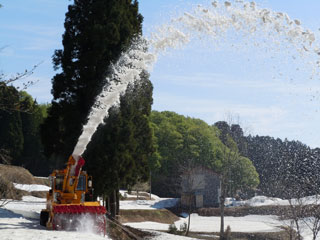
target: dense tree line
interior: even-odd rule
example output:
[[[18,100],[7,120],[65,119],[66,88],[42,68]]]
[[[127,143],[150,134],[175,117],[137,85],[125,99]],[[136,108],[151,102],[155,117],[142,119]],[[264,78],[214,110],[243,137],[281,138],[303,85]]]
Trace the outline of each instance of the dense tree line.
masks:
[[[258,187],[258,194],[276,197],[281,197],[288,198],[305,196],[314,194],[318,191],[320,183],[319,170],[320,172],[320,160],[319,149],[312,149],[306,145],[298,141],[294,141],[282,140],[278,138],[274,138],[269,136],[244,136],[243,132],[240,126],[236,124],[230,126],[225,122],[219,122],[215,124],[224,134],[229,134],[235,141],[241,154],[242,155],[248,157],[253,163],[260,177],[260,183]]]
[[[14,86],[9,86],[4,82],[0,82],[0,159],[0,163],[7,164],[12,164],[28,168],[34,175],[44,175],[48,174],[49,170],[45,165],[42,145],[40,135],[40,126],[46,116],[47,105],[40,105],[28,94],[24,91],[18,91]]]
[[[319,175],[320,165],[320,160],[319,149],[312,149],[306,145],[298,141],[292,141],[277,139],[267,136],[247,136],[248,152],[248,156],[253,162],[260,176],[261,182],[259,189],[263,195],[291,198],[289,197],[296,197],[301,194],[305,196],[314,194],[319,187],[320,181]]]

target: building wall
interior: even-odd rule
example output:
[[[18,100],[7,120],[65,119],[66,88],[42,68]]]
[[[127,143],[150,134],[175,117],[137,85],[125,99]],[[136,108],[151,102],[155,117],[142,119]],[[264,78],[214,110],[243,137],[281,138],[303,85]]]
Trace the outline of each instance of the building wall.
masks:
[[[216,175],[206,175],[205,178],[206,181],[206,185],[204,191],[204,207],[217,207],[219,206],[220,188],[220,180],[218,176]]]
[[[211,171],[201,169],[198,171],[194,171],[191,177],[186,175],[183,176],[181,185],[182,189],[181,200],[181,205],[185,207],[189,206],[190,203],[192,207],[218,207],[219,205],[220,181],[219,176]]]

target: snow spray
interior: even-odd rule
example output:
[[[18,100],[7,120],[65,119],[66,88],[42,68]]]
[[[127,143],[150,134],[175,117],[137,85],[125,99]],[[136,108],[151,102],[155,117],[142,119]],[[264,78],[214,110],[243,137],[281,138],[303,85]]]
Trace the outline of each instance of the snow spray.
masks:
[[[295,59],[299,58],[308,60],[308,66],[312,68],[312,76],[318,76],[320,63],[319,61],[320,49],[317,44],[315,35],[312,31],[303,28],[300,21],[292,19],[285,13],[279,12],[264,8],[260,8],[255,2],[247,2],[240,0],[221,2],[217,1],[213,1],[206,6],[198,5],[192,8],[189,12],[185,12],[179,16],[173,18],[166,24],[156,27],[148,39],[140,38],[134,40],[132,46],[124,53],[121,56],[117,62],[111,66],[111,73],[107,80],[107,84],[97,98],[95,103],[90,112],[87,124],[83,126],[83,130],[73,153],[75,155],[81,155],[85,150],[99,124],[103,123],[104,118],[108,116],[108,110],[113,106],[118,104],[120,100],[120,96],[124,93],[129,84],[139,80],[141,72],[151,70],[159,55],[163,55],[171,49],[180,48],[186,45],[195,39],[206,39],[213,44],[229,37],[233,34],[249,40],[258,47],[262,38],[267,39],[279,47],[280,52],[284,49],[294,51],[292,58]],[[269,45],[263,47],[275,50]]]
[[[104,216],[95,215],[87,213],[83,213],[81,214],[56,214],[55,217],[55,225],[56,229],[60,230],[71,231],[83,232],[96,234],[103,235],[104,233],[103,229],[105,228],[105,221]]]

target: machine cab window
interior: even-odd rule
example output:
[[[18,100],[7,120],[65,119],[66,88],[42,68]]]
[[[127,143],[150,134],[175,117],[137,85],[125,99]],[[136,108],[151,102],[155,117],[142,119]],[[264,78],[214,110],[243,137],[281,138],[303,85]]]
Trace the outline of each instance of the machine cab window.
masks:
[[[86,175],[80,175],[78,180],[78,184],[76,190],[81,191],[86,191]]]
[[[55,182],[55,190],[61,190],[62,192],[63,186],[64,176],[62,175],[56,175]]]

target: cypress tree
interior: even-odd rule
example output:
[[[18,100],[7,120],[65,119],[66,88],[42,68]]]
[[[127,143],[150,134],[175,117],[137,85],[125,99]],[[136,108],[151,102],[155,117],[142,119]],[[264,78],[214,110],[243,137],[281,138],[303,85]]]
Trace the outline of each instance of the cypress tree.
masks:
[[[138,181],[147,181],[149,176],[149,169],[148,160],[154,151],[153,136],[149,121],[149,117],[151,113],[152,95],[153,88],[147,73],[141,73],[141,81],[129,86],[125,94],[121,97],[120,108],[115,107],[109,110],[109,117],[105,120],[105,124],[99,128],[88,147],[85,156],[87,160],[87,167],[89,172],[98,177],[94,181],[94,187],[97,195],[103,195],[109,197],[110,202],[115,202],[119,200],[114,198],[114,192],[117,193],[120,187],[128,187],[132,186]],[[118,206],[114,211],[119,210],[119,204],[114,204]]]
[[[45,147],[46,154],[51,157],[52,167],[61,167],[71,153],[81,132],[82,126],[86,123],[88,114],[94,102],[95,98],[105,84],[109,65],[117,60],[122,52],[126,50],[134,36],[141,34],[142,28],[142,17],[138,12],[138,2],[130,0],[75,0],[73,4],[69,6],[65,22],[65,32],[63,36],[63,50],[56,50],[53,57],[54,69],[63,71],[56,74],[52,80],[53,87],[52,92],[54,98],[48,113],[48,117],[42,127],[42,137]],[[140,82],[129,86],[125,95],[121,97],[119,108],[114,107],[109,112],[109,116],[105,121],[105,125],[99,127],[85,153],[86,167],[94,179],[94,186],[97,194],[112,197],[113,203],[118,197],[117,191],[120,186],[133,185],[137,179],[147,180],[149,171],[147,159],[153,150],[152,139],[152,132],[149,126],[149,118],[152,101],[152,86],[147,73],[142,73]]]

